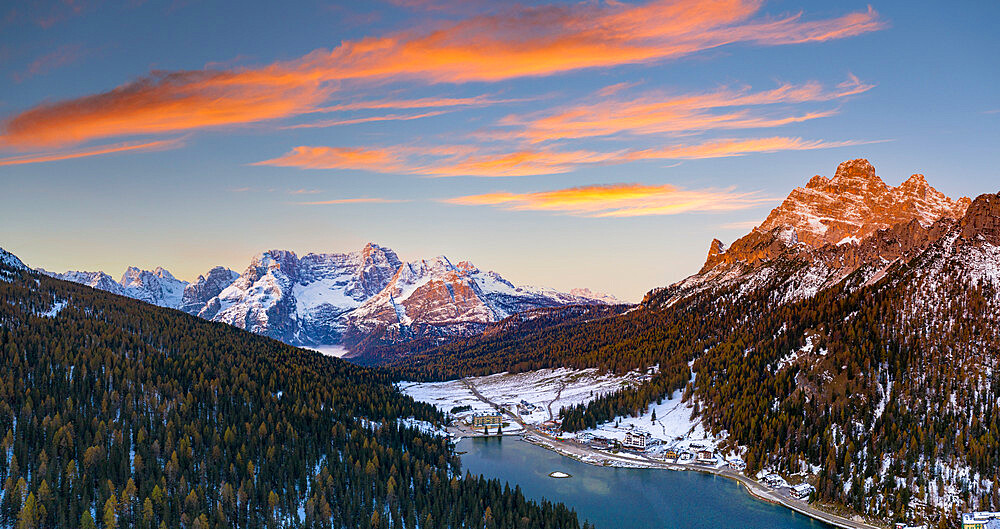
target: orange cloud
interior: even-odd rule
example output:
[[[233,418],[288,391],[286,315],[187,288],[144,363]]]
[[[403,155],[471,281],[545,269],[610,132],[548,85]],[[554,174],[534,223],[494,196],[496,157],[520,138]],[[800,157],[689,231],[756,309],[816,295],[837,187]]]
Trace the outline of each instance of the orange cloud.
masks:
[[[340,79],[384,77],[408,77],[439,82],[495,81],[517,77],[547,75],[581,69],[639,63],[674,58],[732,43],[785,44],[830,40],[861,34],[883,28],[884,24],[873,10],[820,21],[803,22],[800,15],[776,19],[751,19],[761,8],[761,0],[658,0],[637,5],[619,3],[560,5],[514,8],[502,14],[473,17],[424,35],[412,33],[348,42],[329,52],[315,52],[302,60],[303,67]]]
[[[832,142],[783,137],[746,139],[721,139],[686,145],[677,145],[655,149],[602,152],[587,150],[563,151],[545,149],[485,152],[479,147],[465,145],[436,147],[425,149],[409,146],[399,146],[383,148],[357,148],[301,146],[280,157],[251,164],[309,169],[343,169],[364,170],[383,173],[408,174],[436,177],[465,176],[496,177],[527,176],[567,173],[580,166],[600,164],[618,164],[641,160],[664,159],[676,160],[727,157],[787,150],[803,150],[842,147],[859,144],[854,141]]]
[[[343,169],[364,170],[387,173],[404,173],[409,171],[400,155],[387,149],[373,149],[334,147],[322,147],[296,146],[292,151],[281,157],[251,164],[286,167],[294,167],[302,169]]]
[[[828,101],[861,93],[871,89],[874,85],[864,84],[852,75],[850,80],[840,84],[835,91],[824,90],[820,84],[813,82],[800,85],[787,84],[771,90],[753,93],[746,89],[740,90],[725,89],[706,93],[671,96],[647,95],[635,98],[607,100],[592,104],[576,105],[536,118],[526,120],[517,116],[509,116],[500,121],[500,125],[524,127],[513,134],[500,133],[499,136],[524,138],[532,142],[611,135],[619,133],[641,134],[676,133],[717,129],[735,129],[772,127],[830,116],[835,111],[829,110],[782,116],[755,115],[748,109],[715,112],[720,109],[769,105]]]
[[[593,217],[623,217],[653,215],[667,215],[698,211],[722,211],[742,209],[774,201],[755,192],[747,193],[735,192],[732,188],[722,189],[685,190],[670,185],[652,186],[637,184],[614,184],[576,187],[558,190],[518,194],[503,192],[459,197],[443,200],[447,203],[463,205],[485,205],[501,207],[510,210],[548,211],[557,213]]]
[[[473,176],[490,177],[525,176],[566,173],[580,165],[613,162],[621,159],[621,153],[603,153],[583,150],[559,152],[559,151],[526,150],[520,151],[469,156],[458,160],[454,159],[411,169],[413,174],[438,177],[451,176]]]
[[[90,139],[122,135],[150,134],[255,122],[296,114],[309,110],[329,95],[329,91],[315,82],[288,82],[279,70],[231,72],[193,71],[154,74],[105,93],[67,101],[43,104],[6,120],[0,142],[20,147],[63,145],[82,142]]]
[[[856,141],[845,141],[833,142],[818,140],[805,140],[801,138],[779,137],[768,137],[766,138],[740,139],[718,139],[690,145],[678,145],[657,149],[649,149],[630,152],[624,157],[624,161],[651,159],[700,159],[738,156],[755,153],[767,153],[791,150],[807,150],[842,147],[856,145],[863,143]]]
[[[491,81],[669,59],[728,44],[743,42],[765,45],[787,44],[843,38],[876,30],[885,26],[873,10],[817,21],[803,21],[801,15],[780,18],[754,17],[761,8],[761,0],[657,0],[641,4],[580,4],[513,8],[501,14],[477,16],[430,31],[415,31],[345,42],[332,50],[317,50],[297,60],[279,62],[266,67],[226,71],[199,71],[157,72],[104,93],[36,106],[6,120],[0,143],[19,148],[73,144],[104,137],[169,132],[252,123],[316,111],[346,81],[414,80],[425,82],[450,82]]]
[[[4,158],[0,158],[0,166],[17,165],[57,161],[70,159],[133,151],[138,152],[170,149],[182,145],[182,139],[174,139],[139,143],[121,143],[90,148],[82,150],[36,154]]]

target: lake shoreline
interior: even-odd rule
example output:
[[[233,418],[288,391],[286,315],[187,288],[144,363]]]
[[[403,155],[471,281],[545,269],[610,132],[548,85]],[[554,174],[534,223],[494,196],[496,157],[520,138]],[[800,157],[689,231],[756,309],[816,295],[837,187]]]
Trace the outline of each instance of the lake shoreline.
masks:
[[[599,467],[644,468],[677,471],[692,471],[727,478],[741,484],[746,492],[753,498],[775,505],[779,505],[812,519],[824,523],[843,529],[886,529],[887,526],[877,526],[853,520],[808,507],[799,506],[773,494],[748,477],[720,469],[695,465],[680,465],[663,462],[644,461],[628,458],[620,458],[608,453],[590,454],[600,457],[600,461],[557,445],[555,440],[536,434],[525,433],[520,435],[521,440],[580,462]]]

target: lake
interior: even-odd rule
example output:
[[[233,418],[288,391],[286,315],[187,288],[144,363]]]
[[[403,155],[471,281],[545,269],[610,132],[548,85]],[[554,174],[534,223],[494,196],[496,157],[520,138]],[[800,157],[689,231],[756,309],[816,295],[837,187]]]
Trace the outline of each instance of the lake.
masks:
[[[684,472],[655,469],[630,469],[592,466],[512,437],[463,439],[456,445],[459,452],[467,452],[462,455],[462,470],[519,485],[527,497],[561,502],[576,510],[581,522],[588,520],[599,529],[641,529],[658,528],[709,529],[730,528],[753,529],[833,529],[830,525],[812,519],[785,508],[754,499],[737,482],[721,477],[692,471]],[[571,474],[571,478],[555,479],[547,475],[555,470]]]

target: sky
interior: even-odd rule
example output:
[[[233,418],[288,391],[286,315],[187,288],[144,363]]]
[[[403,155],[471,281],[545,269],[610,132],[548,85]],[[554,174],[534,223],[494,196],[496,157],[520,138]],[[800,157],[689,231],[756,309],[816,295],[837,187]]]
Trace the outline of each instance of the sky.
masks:
[[[602,291],[628,301],[698,271],[714,237],[730,243],[763,220],[787,193],[816,174],[832,176],[840,161],[866,157],[890,186],[917,172],[951,198],[1000,191],[996,154],[1000,139],[1000,37],[993,24],[1000,16],[1000,3],[984,2],[696,0],[509,3],[472,0],[398,0],[362,2],[260,2],[39,0],[0,7],[0,245],[32,266],[53,270],[103,270],[117,278],[127,266],[162,267],[189,281],[218,264],[242,271],[254,254],[278,247],[304,253],[354,251],[373,241],[411,260],[443,255],[498,272],[514,283]]]

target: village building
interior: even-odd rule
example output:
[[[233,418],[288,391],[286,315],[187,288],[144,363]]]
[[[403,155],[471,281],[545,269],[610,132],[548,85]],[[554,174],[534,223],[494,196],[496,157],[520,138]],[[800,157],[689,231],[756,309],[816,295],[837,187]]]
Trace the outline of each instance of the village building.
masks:
[[[613,445],[613,441],[602,437],[597,437],[595,436],[589,441],[588,446],[593,449],[600,450],[606,450],[610,449]]]
[[[763,478],[763,482],[770,487],[775,488],[783,487],[788,485],[784,478],[777,474],[772,473],[767,475]]]
[[[645,450],[649,442],[649,436],[644,432],[626,432],[625,437],[622,443],[623,447],[639,450]]]
[[[792,487],[791,491],[791,495],[797,499],[804,500],[802,499],[807,499],[814,490],[812,486],[807,483],[803,483]]]
[[[502,425],[502,415],[498,412],[486,412],[473,415],[472,422],[472,426],[475,428],[479,427],[484,428],[488,428],[494,426],[498,427]]]
[[[962,518],[962,529],[1000,529],[1000,512],[973,512],[969,513],[963,513]]]
[[[674,460],[678,459],[680,455],[676,450],[672,449],[668,449],[663,453],[663,457],[666,459],[672,459]]]
[[[733,469],[739,471],[745,470],[747,465],[743,459],[739,457],[731,457],[727,460],[727,464]]]
[[[710,450],[699,450],[697,453],[697,462],[703,464],[713,464],[717,463],[715,453]]]

